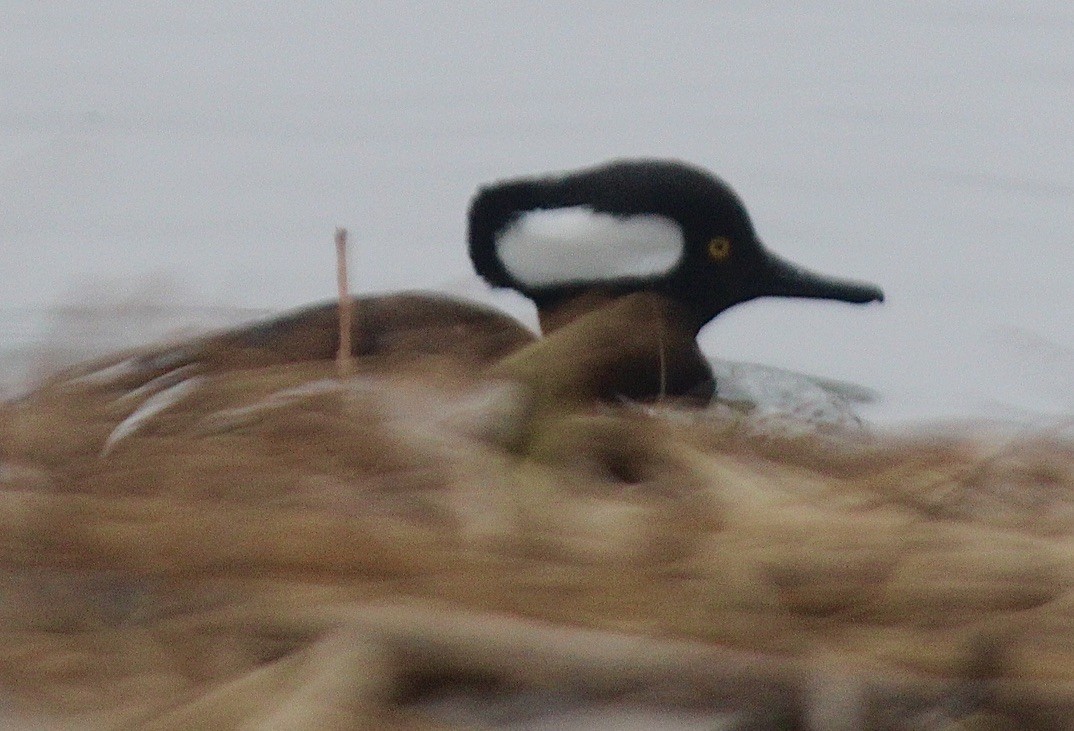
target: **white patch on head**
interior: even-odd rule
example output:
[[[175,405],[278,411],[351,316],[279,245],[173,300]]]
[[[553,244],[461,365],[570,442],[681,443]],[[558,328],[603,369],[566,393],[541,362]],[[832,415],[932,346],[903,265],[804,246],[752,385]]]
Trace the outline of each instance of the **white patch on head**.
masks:
[[[669,218],[654,214],[623,216],[597,212],[584,206],[550,209],[537,209],[523,214],[497,236],[496,246],[499,257],[508,273],[522,285],[537,287],[571,283],[584,283],[614,280],[657,278],[670,272],[682,258],[685,244],[680,226]]]

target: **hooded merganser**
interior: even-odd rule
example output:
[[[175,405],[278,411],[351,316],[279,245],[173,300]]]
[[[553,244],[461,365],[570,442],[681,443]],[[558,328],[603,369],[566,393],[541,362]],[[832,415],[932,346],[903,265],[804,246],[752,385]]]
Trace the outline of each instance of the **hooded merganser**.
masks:
[[[616,161],[559,175],[501,181],[479,189],[469,209],[469,254],[477,273],[493,286],[515,289],[535,302],[545,334],[624,295],[643,292],[663,300],[667,329],[687,336],[693,347],[677,356],[689,362],[684,373],[706,372],[708,383],[682,383],[675,389],[704,398],[714,392],[711,372],[693,340],[701,328],[718,314],[739,303],[765,296],[820,298],[862,303],[883,301],[883,292],[872,284],[853,282],[814,274],[769,252],[758,238],[745,207],[730,186],[706,171],[678,161],[644,159]],[[645,388],[633,396],[650,396]]]

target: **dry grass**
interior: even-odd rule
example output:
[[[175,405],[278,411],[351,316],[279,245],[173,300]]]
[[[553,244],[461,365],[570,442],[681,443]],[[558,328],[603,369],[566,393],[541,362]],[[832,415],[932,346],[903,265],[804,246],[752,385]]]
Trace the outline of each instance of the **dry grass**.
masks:
[[[1002,440],[984,431],[883,437],[848,434],[777,436],[747,429],[734,417],[682,408],[551,407],[500,365],[493,373],[522,387],[486,380],[472,364],[426,356],[406,360],[357,356],[351,378],[338,381],[331,361],[213,369],[193,361],[171,378],[145,364],[99,373],[73,371],[0,408],[0,676],[6,722],[67,728],[226,729],[440,728],[486,724],[519,728],[579,708],[642,708],[692,714],[707,728],[909,729],[1066,728],[1074,726],[1074,443],[1048,433]],[[524,374],[541,370],[523,356]]]

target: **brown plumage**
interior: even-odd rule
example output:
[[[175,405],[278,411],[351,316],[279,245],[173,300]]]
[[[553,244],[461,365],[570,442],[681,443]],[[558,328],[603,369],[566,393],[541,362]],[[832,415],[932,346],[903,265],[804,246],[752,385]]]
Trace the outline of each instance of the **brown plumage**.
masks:
[[[352,350],[358,370],[387,371],[434,361],[477,371],[537,339],[535,335],[515,319],[483,305],[431,293],[407,292],[354,298],[351,338]],[[198,373],[212,373],[269,366],[333,360],[339,348],[339,315],[337,302],[329,301],[290,311],[273,318],[142,351],[125,362],[124,372],[116,375],[116,385],[127,386],[183,368]],[[99,370],[103,364],[99,361],[79,368],[84,374]]]

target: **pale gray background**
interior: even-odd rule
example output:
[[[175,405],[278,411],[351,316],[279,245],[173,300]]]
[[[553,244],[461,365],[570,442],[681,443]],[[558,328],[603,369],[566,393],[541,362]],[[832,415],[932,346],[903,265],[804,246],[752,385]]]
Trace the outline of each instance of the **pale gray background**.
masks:
[[[779,300],[749,304],[720,317],[703,332],[703,346],[714,356],[757,361],[870,385],[886,395],[882,415],[895,418],[965,413],[1050,415],[1074,413],[1074,245],[1074,5],[1065,0],[1020,4],[987,0],[919,2],[450,2],[182,3],[27,3],[10,0],[0,4],[0,333],[10,348],[41,336],[34,319],[56,305],[109,303],[132,297],[240,313],[243,308],[280,309],[333,295],[333,227],[351,229],[355,288],[364,292],[426,287],[481,297],[533,319],[523,302],[485,291],[465,258],[465,207],[475,185],[499,177],[573,167],[620,155],[678,156],[717,171],[740,191],[769,247],[813,269],[877,281],[889,297],[880,308]]]

